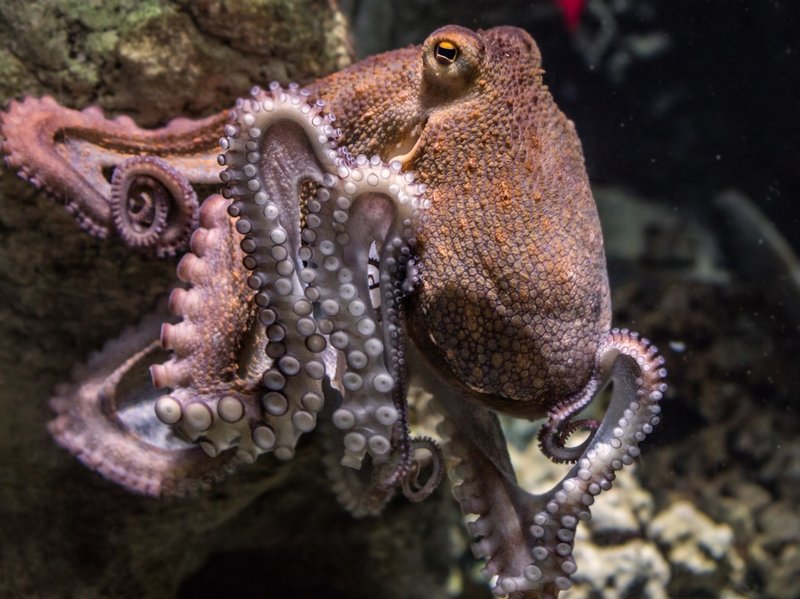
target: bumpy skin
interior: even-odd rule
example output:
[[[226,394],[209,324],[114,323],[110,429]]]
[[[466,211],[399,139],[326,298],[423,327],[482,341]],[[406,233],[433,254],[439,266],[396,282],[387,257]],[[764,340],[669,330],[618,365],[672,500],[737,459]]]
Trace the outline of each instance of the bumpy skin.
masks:
[[[327,462],[338,497],[356,515],[377,513],[398,487],[412,500],[424,498],[438,483],[443,461],[434,441],[409,437],[406,396],[410,378],[430,389],[443,419],[439,429],[456,495],[496,592],[514,597],[556,597],[577,569],[571,549],[578,521],[588,519],[595,495],[610,487],[616,471],[639,456],[638,445],[658,422],[666,372],[654,346],[626,330],[610,329],[609,292],[599,224],[574,127],[555,106],[543,81],[539,51],[526,32],[507,27],[477,33],[453,25],[434,32],[423,45],[376,56],[300,90],[297,86],[255,89],[230,112],[199,121],[176,120],[158,131],[143,131],[125,117],[107,121],[97,110],[68,111],[49,99],[13,102],[0,120],[0,149],[10,167],[66,204],[87,231],[101,237],[114,233],[131,248],[164,257],[189,248],[176,273],[186,285],[173,291],[169,306],[175,317],[161,328],[161,345],[174,353],[161,365],[153,342],[155,316],[110,344],[51,401],[58,416],[50,427],[57,440],[93,469],[134,491],[153,495],[182,494],[202,488],[264,452],[289,460],[300,436],[328,419],[337,435]],[[554,460],[576,463],[564,479],[548,492],[534,496],[518,487],[494,409],[529,418],[547,417],[539,436],[541,449]],[[611,379],[613,398],[602,422],[572,419]],[[221,194],[197,203],[217,175],[225,182]],[[592,433],[580,446],[566,446],[569,435],[582,428]],[[149,364],[156,389],[133,376]]]
[[[331,106],[344,133],[343,143],[355,153],[378,153],[386,160],[405,154],[403,161],[428,186],[431,203],[428,222],[419,235],[419,250],[425,274],[414,297],[413,323],[419,342],[434,349],[457,379],[477,391],[499,398],[526,403],[504,407],[531,418],[541,417],[554,400],[578,391],[589,380],[600,338],[610,327],[610,300],[600,228],[574,125],[559,111],[542,79],[540,51],[527,33],[512,27],[498,28],[478,34],[452,26],[431,35],[421,50],[414,48],[375,57],[312,86]],[[435,57],[436,45],[445,39],[458,47],[459,55],[453,64],[440,64]]]

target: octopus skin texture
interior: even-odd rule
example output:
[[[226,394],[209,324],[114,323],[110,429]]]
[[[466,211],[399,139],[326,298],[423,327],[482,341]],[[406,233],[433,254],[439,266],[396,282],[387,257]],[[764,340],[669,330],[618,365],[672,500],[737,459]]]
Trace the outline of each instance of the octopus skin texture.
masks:
[[[639,456],[638,445],[658,422],[666,372],[655,347],[632,332],[611,328],[610,296],[600,227],[574,125],[559,111],[542,79],[541,57],[528,33],[508,26],[479,32],[451,25],[435,31],[422,45],[377,55],[306,86],[255,88],[231,110],[200,120],[177,119],[158,130],[142,130],[126,117],[109,120],[98,109],[69,110],[47,98],[12,101],[0,120],[1,149],[8,167],[61,202],[89,234],[117,238],[132,249],[163,258],[182,253],[167,311],[148,316],[98,352],[50,402],[57,415],[49,427],[56,440],[91,468],[132,491],[156,496],[194,493],[265,453],[291,460],[300,437],[320,426],[328,437],[329,466],[339,500],[356,515],[376,514],[398,489],[412,500],[422,499],[438,485],[446,460],[455,496],[468,520],[475,555],[486,560],[485,571],[499,596],[556,598],[577,568],[571,552],[577,524],[589,518],[594,497],[611,486],[616,471]],[[542,451],[555,461],[575,464],[562,480],[545,494],[531,494],[518,486],[496,412],[532,420],[545,418],[538,437]],[[407,405],[410,383],[433,393],[440,441],[410,436]],[[613,394],[602,422],[575,417],[611,381]],[[583,443],[568,446],[568,438],[578,429],[590,433]],[[199,201],[222,178],[222,189]]]

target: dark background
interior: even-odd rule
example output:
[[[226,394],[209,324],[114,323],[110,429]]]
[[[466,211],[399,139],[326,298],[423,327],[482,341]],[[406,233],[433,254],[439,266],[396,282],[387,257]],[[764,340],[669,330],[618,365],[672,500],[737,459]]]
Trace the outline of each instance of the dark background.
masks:
[[[800,87],[800,3],[777,0],[754,2],[731,0],[589,0],[577,32],[568,30],[554,0],[489,2],[404,0],[350,0],[341,3],[351,15],[359,56],[422,41],[434,28],[452,22],[472,28],[509,24],[528,29],[541,48],[547,81],[563,111],[575,121],[585,149],[590,178],[596,183],[618,184],[671,205],[677,210],[705,210],[711,196],[731,187],[743,191],[755,201],[797,248],[800,240],[797,230],[800,223],[800,150],[797,91]]]

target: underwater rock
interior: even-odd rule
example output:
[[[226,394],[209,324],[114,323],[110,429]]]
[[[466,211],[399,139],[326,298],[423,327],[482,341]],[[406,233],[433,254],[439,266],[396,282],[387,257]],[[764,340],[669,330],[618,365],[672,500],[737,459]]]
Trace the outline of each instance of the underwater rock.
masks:
[[[797,582],[800,578],[800,545],[788,545],[775,557],[771,556],[765,560],[763,566],[770,573],[765,590],[766,595],[778,599],[793,599],[797,597]]]
[[[796,544],[800,536],[800,516],[788,501],[772,503],[763,510],[757,517],[757,525],[760,533],[758,539],[765,550],[773,554],[777,554],[786,546]]]
[[[642,530],[653,517],[654,509],[654,501],[651,493],[642,487],[637,478],[636,472],[634,469],[629,475],[618,476],[613,489],[614,493],[609,492],[606,501],[599,502],[594,506],[590,528],[593,540],[599,545],[619,544],[627,539],[633,539],[642,536]]]
[[[716,523],[688,502],[680,500],[670,505],[647,524],[647,535],[654,539],[666,554],[673,570],[669,591],[677,596],[690,596],[702,593],[715,593],[730,581],[735,584],[741,582],[743,575],[743,563],[733,549],[734,541],[733,531],[728,525]]]
[[[791,439],[782,443],[777,447],[762,471],[766,483],[776,485],[780,496],[785,497],[789,503],[795,506],[800,505],[800,440]],[[796,540],[800,540],[799,535]]]
[[[597,597],[612,597],[646,599],[668,599],[667,586],[670,579],[670,565],[653,543],[642,539],[633,539],[620,545],[602,546],[583,543],[575,550],[576,558],[580,559],[583,566],[575,576],[576,587],[564,596],[568,599],[593,599]]]
[[[192,116],[212,112],[229,105],[256,81],[302,81],[343,68],[353,59],[345,19],[329,0],[248,0],[244,2],[157,0],[150,2],[64,2],[48,0],[41,2],[4,2],[0,8],[0,73],[10,75],[0,79],[0,99],[4,100],[22,91],[36,95],[56,94],[60,102],[81,107],[94,104],[132,116],[140,126],[154,126],[173,114]],[[240,41],[232,45],[232,36]]]

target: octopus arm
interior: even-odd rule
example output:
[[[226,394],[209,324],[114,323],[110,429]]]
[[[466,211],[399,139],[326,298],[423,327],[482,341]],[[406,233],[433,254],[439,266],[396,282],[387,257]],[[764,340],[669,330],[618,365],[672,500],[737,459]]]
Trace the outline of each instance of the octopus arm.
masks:
[[[235,447],[241,460],[250,464],[259,453],[259,442],[263,443],[273,433],[258,427],[261,420],[261,375],[271,362],[264,352],[266,341],[262,328],[256,324],[252,290],[246,284],[247,272],[242,263],[241,239],[227,213],[227,201],[219,195],[212,195],[202,204],[199,217],[200,224],[191,237],[190,252],[184,255],[177,267],[178,276],[189,286],[173,289],[169,303],[170,312],[182,319],[177,323],[164,323],[160,337],[163,348],[172,351],[170,358],[162,364],[154,364],[150,370],[155,387],[169,390],[154,406],[157,417],[186,440],[197,443],[213,458]]]
[[[191,494],[208,487],[236,469],[239,463],[235,456],[227,455],[218,460],[212,460],[199,448],[180,439],[156,419],[153,407],[161,394],[151,383],[147,372],[148,366],[164,357],[158,342],[159,330],[165,314],[153,314],[108,343],[101,351],[90,357],[86,364],[75,367],[74,382],[60,385],[50,403],[57,416],[47,426],[57,442],[72,453],[89,468],[131,491],[152,496]]]
[[[597,360],[601,379],[612,381],[612,399],[602,421],[591,429],[593,433],[587,442],[583,443],[575,464],[562,480],[545,494],[531,494],[518,486],[508,455],[503,434],[495,415],[487,409],[461,399],[462,393],[440,379],[431,385],[436,400],[448,417],[438,428],[445,441],[445,453],[453,467],[450,474],[454,484],[454,494],[470,522],[468,526],[474,538],[473,551],[477,557],[486,559],[486,574],[495,580],[495,594],[518,598],[553,598],[571,586],[570,576],[578,569],[571,553],[578,522],[590,519],[590,507],[599,493],[610,488],[616,471],[632,462],[639,454],[638,445],[659,421],[660,401],[665,391],[663,361],[653,346],[628,331],[615,329],[607,335],[598,353]],[[603,387],[596,380],[588,384],[594,394]]]
[[[216,184],[219,168],[216,162],[215,144],[227,114],[216,115],[200,120],[176,119],[160,129],[146,130],[138,127],[127,116],[108,120],[97,107],[78,111],[59,106],[51,97],[37,98],[27,97],[20,101],[12,101],[0,116],[0,152],[9,166],[20,176],[65,204],[66,209],[75,216],[82,228],[96,236],[104,238],[114,233],[130,246],[162,256],[171,255],[185,248],[189,235],[196,225],[197,205],[196,186]]]
[[[399,486],[410,499],[422,499],[438,484],[439,467],[426,479],[416,455],[440,465],[438,447],[430,440],[410,438],[407,421],[404,301],[415,281],[414,237],[425,207],[424,188],[398,163],[386,164],[378,157],[354,156],[336,144],[340,134],[320,102],[309,104],[307,91],[274,85],[238,102],[218,141],[224,152],[214,162],[222,167],[223,195],[212,195],[198,207],[185,157],[205,143],[188,141],[216,122],[177,121],[158,131],[143,132],[129,120],[106,121],[98,111],[67,111],[48,99],[14,103],[3,117],[4,150],[10,163],[20,162],[25,153],[41,153],[54,181],[62,180],[65,196],[109,197],[86,205],[98,235],[110,218],[127,244],[165,254],[175,251],[190,232],[189,252],[179,262],[177,275],[186,285],[173,290],[168,307],[179,320],[162,325],[161,348],[173,352],[166,361],[149,360],[154,395],[124,410],[96,405],[104,397],[117,397],[116,380],[158,348],[149,344],[93,377],[86,384],[111,389],[103,396],[80,384],[53,401],[60,415],[53,430],[59,440],[97,470],[136,491],[163,493],[159,472],[151,473],[133,463],[127,473],[123,450],[106,465],[98,449],[102,435],[118,433],[109,443],[128,443],[130,435],[194,443],[221,464],[251,462],[264,452],[290,460],[301,435],[313,431],[327,397],[334,398],[330,419],[339,438],[337,473],[348,491],[338,495],[356,513],[374,513]],[[85,407],[87,400],[117,424],[95,437],[82,436],[84,422],[99,418]],[[125,157],[114,164],[109,190],[91,184],[112,154]],[[26,117],[34,121],[40,143],[26,144],[18,130]],[[371,283],[377,280],[380,294],[376,300]],[[149,155],[134,154],[152,144]],[[364,476],[349,476],[364,465]],[[198,168],[201,183],[208,168]],[[349,501],[356,494],[365,501]]]
[[[224,195],[232,200],[229,211],[242,238],[243,264],[250,272],[247,282],[255,294],[259,322],[265,327],[266,350],[272,361],[262,377],[265,426],[275,434],[270,449],[281,459],[291,458],[299,435],[314,429],[328,380],[337,403],[330,418],[342,437],[339,465],[358,470],[366,460],[386,475],[379,484],[385,488],[377,494],[386,498],[391,488],[402,483],[411,470],[413,450],[407,427],[404,340],[403,298],[409,290],[413,260],[414,235],[425,201],[412,173],[403,173],[399,163],[386,164],[378,157],[354,156],[337,144],[340,135],[321,101],[309,103],[310,93],[293,85],[286,90],[274,83],[266,90],[255,88],[250,97],[239,100],[222,139]],[[370,284],[370,251],[378,252],[379,303],[373,302]],[[304,404],[310,398],[316,412],[310,413]]]

